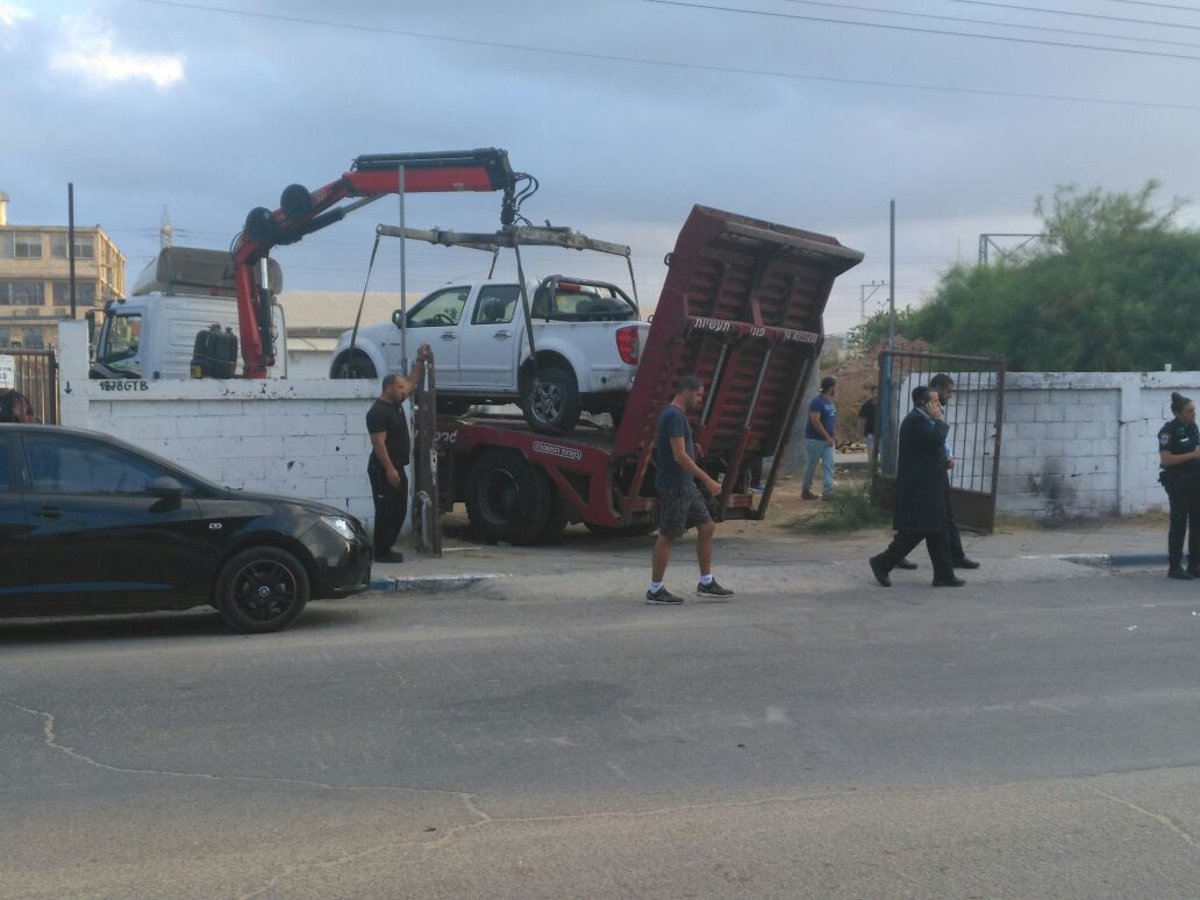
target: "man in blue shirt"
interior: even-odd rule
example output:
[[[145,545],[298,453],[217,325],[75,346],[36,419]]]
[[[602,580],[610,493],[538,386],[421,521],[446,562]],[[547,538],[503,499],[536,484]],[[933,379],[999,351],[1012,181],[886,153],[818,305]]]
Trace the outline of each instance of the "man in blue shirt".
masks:
[[[711,598],[727,598],[735,592],[721,586],[712,576],[712,552],[715,527],[704,499],[697,487],[697,479],[712,497],[720,493],[720,485],[696,464],[693,436],[686,412],[702,408],[704,388],[698,377],[687,375],[678,380],[675,397],[659,416],[655,440],[655,482],[659,505],[659,530],[652,556],[652,578],[644,602],[653,605],[682,603],[684,599],[667,591],[664,581],[673,543],[690,527],[697,528],[697,557],[700,573],[697,594]]]
[[[821,382],[819,394],[810,402],[805,430],[806,452],[806,463],[802,483],[802,498],[808,500],[818,499],[811,490],[816,467],[819,461],[823,467],[823,497],[831,496],[833,489],[834,453],[835,442],[834,435],[837,411],[834,401],[836,381],[833,377],[825,377]]]

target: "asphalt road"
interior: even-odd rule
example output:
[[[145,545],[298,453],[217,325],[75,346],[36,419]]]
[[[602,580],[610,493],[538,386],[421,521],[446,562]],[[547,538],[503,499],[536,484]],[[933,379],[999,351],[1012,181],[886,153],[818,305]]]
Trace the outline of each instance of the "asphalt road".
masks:
[[[507,579],[457,595],[379,595],[315,604],[289,633],[251,638],[225,635],[213,614],[196,613],[86,621],[0,623],[0,897],[1196,897],[1200,890],[1200,689],[1197,685],[1200,588],[1147,572],[1114,573],[1054,562],[958,590],[932,590],[923,577],[880,589],[854,567],[806,565],[743,572],[735,602],[647,608],[626,588],[641,578],[564,575]]]

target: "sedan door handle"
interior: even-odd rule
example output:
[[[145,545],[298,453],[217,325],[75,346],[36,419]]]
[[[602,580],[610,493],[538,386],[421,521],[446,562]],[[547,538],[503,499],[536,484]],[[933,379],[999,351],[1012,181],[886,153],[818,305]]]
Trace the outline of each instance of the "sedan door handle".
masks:
[[[511,332],[507,331],[499,331],[494,333],[493,337],[498,340],[503,339],[507,339],[511,337]]]
[[[63,513],[60,508],[47,506],[43,506],[39,511],[38,515],[42,518],[49,519],[56,519],[62,517]]]
[[[457,334],[453,332],[443,332],[440,336],[442,340],[453,340],[457,339]]]

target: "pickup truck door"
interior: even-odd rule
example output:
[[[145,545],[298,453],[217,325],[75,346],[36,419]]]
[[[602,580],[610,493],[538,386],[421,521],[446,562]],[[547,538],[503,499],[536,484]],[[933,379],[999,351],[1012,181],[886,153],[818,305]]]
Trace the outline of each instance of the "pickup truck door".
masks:
[[[455,286],[437,290],[420,300],[408,314],[407,358],[410,367],[415,359],[417,349],[421,343],[429,343],[434,353],[438,387],[454,388],[459,386],[458,368],[460,355],[459,336],[462,316],[471,292],[471,286]],[[389,340],[383,349],[389,371],[407,375],[407,371],[401,371],[401,334],[397,319]]]
[[[480,287],[470,320],[461,330],[459,346],[459,366],[460,386],[480,390],[495,389],[509,391],[516,391],[517,352],[521,342],[522,319],[520,315],[519,286],[510,284],[489,284]],[[443,370],[439,367],[439,382]]]

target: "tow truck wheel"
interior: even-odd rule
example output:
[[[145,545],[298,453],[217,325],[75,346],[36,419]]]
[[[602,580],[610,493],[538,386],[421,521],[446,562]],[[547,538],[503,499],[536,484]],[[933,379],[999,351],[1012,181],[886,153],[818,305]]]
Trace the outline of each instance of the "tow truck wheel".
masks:
[[[530,378],[522,399],[522,406],[526,420],[534,432],[551,435],[563,435],[571,433],[578,421],[581,411],[577,380],[572,372],[559,368],[546,368],[538,371]]]
[[[471,525],[484,541],[500,541],[518,545],[536,543],[541,539],[551,512],[553,495],[547,477],[515,451],[492,449],[481,454],[472,467],[468,478],[466,494],[466,508]]]
[[[355,352],[339,358],[331,370],[333,378],[354,379],[373,379],[377,377],[377,373],[374,364],[366,354],[359,352]]]
[[[545,482],[545,487],[550,497],[550,511],[545,525],[538,539],[538,543],[550,544],[560,542],[564,532],[569,522],[569,513],[566,503],[555,487],[549,476],[543,471],[539,471],[537,476]]]
[[[309,598],[310,584],[305,567],[290,553],[272,546],[260,546],[244,550],[232,557],[221,570],[216,585],[214,600],[223,622],[233,630],[246,635],[278,631],[293,623],[302,612]]]

